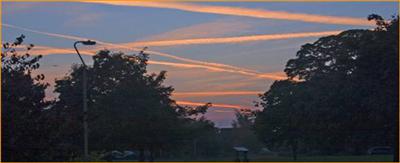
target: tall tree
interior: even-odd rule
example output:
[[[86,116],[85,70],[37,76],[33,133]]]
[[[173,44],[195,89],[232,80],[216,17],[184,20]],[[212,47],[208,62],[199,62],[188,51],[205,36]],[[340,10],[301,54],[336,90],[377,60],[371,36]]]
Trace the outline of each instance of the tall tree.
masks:
[[[183,124],[193,120],[189,118],[192,115],[205,113],[210,104],[195,108],[184,107],[177,105],[175,101],[170,98],[173,88],[170,86],[164,86],[163,83],[167,72],[163,71],[158,74],[148,74],[146,69],[148,57],[143,51],[136,55],[126,55],[122,53],[112,53],[106,49],[93,56],[94,64],[88,68],[89,94],[90,98],[89,103],[89,131],[90,148],[97,150],[132,149],[136,149],[140,151],[140,159],[144,160],[144,150],[150,151],[152,159],[155,150],[168,146],[168,144],[178,143],[187,134]],[[77,129],[76,132],[70,132],[65,135],[75,135],[75,140],[82,140],[79,132],[82,130],[80,123],[82,115],[81,106],[81,89],[82,67],[74,66],[71,74],[60,80],[56,81],[56,92],[60,94],[56,107],[64,110],[68,118],[64,119],[72,124],[68,126]],[[74,144],[82,143],[79,141]]]
[[[374,127],[381,131],[382,139],[386,141],[382,143],[393,145],[394,152],[394,161],[399,161],[399,140],[399,91],[399,26],[399,16],[395,17],[394,15],[391,21],[384,20],[380,15],[372,14],[367,19],[376,21],[377,27],[374,31],[377,36],[373,39],[368,41],[360,53],[364,54],[358,60],[356,64],[357,68],[354,79],[354,85],[358,85],[357,89],[363,97],[362,100],[363,107],[368,108],[373,116],[369,120],[375,124]]]
[[[263,142],[270,148],[278,148],[282,146],[288,146],[292,151],[293,160],[296,160],[298,147],[299,142],[306,133],[304,133],[306,125],[306,117],[302,116],[305,111],[305,105],[303,100],[296,100],[299,98],[305,98],[298,88],[300,84],[290,80],[284,80],[282,81],[277,81],[273,83],[269,91],[260,96],[262,100],[261,104],[264,108],[263,111],[258,113],[255,123],[255,128],[258,135]]]
[[[232,127],[232,134],[233,140],[230,140],[233,146],[243,146],[249,149],[250,151],[255,152],[259,151],[263,147],[262,144],[257,137],[254,130],[254,123],[255,117],[258,112],[257,110],[243,109],[236,110],[235,114],[236,118],[237,119],[232,122],[233,129]]]
[[[36,76],[32,75],[33,71],[39,68],[39,60],[42,56],[37,56],[33,57],[29,55],[29,51],[35,46],[33,44],[23,45],[25,36],[21,34],[13,43],[4,43],[1,55],[2,67],[2,72],[1,76],[2,82],[2,142],[2,155],[3,161],[32,161],[47,160],[51,143],[51,136],[49,132],[51,124],[47,116],[47,112],[45,109],[51,103],[45,100],[45,90],[49,84],[42,82],[44,75],[40,74]],[[21,54],[22,50],[26,53]]]
[[[349,30],[336,35],[324,37],[311,44],[304,44],[297,53],[296,58],[288,61],[284,70],[290,79],[297,78],[302,79],[302,82],[276,81],[271,87],[261,98],[265,110],[257,117],[256,124],[261,138],[272,136],[277,129],[272,127],[277,127],[281,130],[290,125],[285,125],[290,121],[289,113],[301,122],[295,122],[297,129],[305,132],[296,136],[310,148],[331,153],[342,151],[351,151],[355,153],[361,153],[371,146],[380,145],[392,145],[396,151],[398,142],[398,24],[398,17],[394,17],[392,21],[388,22],[378,15],[372,15],[367,19],[376,21],[378,27],[374,30]],[[276,138],[283,140],[292,133],[288,132]],[[273,132],[268,134],[262,134],[265,132]],[[396,159],[399,154],[395,153]]]

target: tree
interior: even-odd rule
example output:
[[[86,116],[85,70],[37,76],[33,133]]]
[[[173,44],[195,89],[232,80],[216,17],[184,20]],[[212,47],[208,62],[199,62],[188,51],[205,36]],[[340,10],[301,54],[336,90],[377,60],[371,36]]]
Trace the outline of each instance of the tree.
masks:
[[[93,56],[94,64],[88,68],[89,106],[89,141],[91,150],[136,149],[140,151],[140,160],[144,161],[144,150],[150,151],[150,160],[152,160],[156,149],[165,148],[177,143],[188,134],[183,125],[194,120],[190,116],[205,113],[210,104],[196,108],[184,107],[177,105],[175,101],[169,97],[174,89],[170,86],[164,86],[163,83],[167,72],[163,71],[158,74],[152,74],[148,75],[146,69],[148,57],[143,51],[136,55],[126,55],[122,53],[112,53],[106,49]],[[56,82],[56,92],[60,94],[56,106],[63,111],[67,118],[65,120],[69,126],[65,126],[67,131],[66,136],[73,136],[74,139],[67,140],[75,144],[81,143],[81,133],[82,129],[80,124],[82,116],[81,101],[81,84],[82,67],[74,66],[71,74]]]
[[[239,109],[241,110],[236,110],[235,117],[236,115],[236,121],[235,119],[232,123],[233,128],[251,128],[253,125],[255,116],[257,112],[258,111],[253,111],[249,109]]]
[[[2,155],[3,161],[37,161],[50,159],[49,153],[51,152],[52,136],[50,132],[53,128],[46,108],[51,102],[45,100],[45,90],[49,84],[42,82],[44,78],[43,73],[33,77],[33,71],[39,68],[39,61],[42,56],[37,56],[33,57],[29,55],[29,51],[34,47],[33,43],[26,46],[22,44],[26,36],[22,35],[12,43],[4,43],[1,55],[2,67],[2,134]],[[22,54],[17,51],[26,48],[25,54]]]
[[[316,149],[328,154],[347,151],[357,154],[361,153],[371,146],[382,145],[393,145],[395,150],[398,143],[398,58],[398,17],[394,17],[392,21],[388,22],[378,15],[371,15],[368,19],[377,21],[377,28],[373,30],[348,30],[339,34],[320,38],[315,43],[303,45],[297,53],[296,58],[288,61],[285,70],[290,80],[275,82],[267,92],[261,97],[264,109],[257,117],[256,127],[261,138],[268,142],[275,141],[280,142],[284,141],[293,134],[287,129],[294,128],[302,133],[293,137],[306,144],[306,148]],[[289,81],[294,78],[303,79],[299,82]]]
[[[192,154],[190,158],[194,159],[200,156],[211,157],[219,155],[221,151],[221,144],[218,133],[218,129],[217,129],[212,121],[208,120],[203,116],[205,115],[201,115],[201,116],[189,121],[185,126],[185,130],[189,133],[188,134],[185,139],[189,142],[187,144],[189,148],[183,149],[188,151],[193,150]]]
[[[299,88],[301,83],[296,83],[295,81],[287,80],[277,81],[273,83],[269,91],[259,97],[262,99],[261,105],[265,108],[263,111],[258,113],[255,123],[255,127],[257,134],[264,143],[269,147],[276,148],[282,146],[286,146],[291,147],[293,159],[296,160],[297,156],[298,145],[304,135],[306,120],[307,117],[301,116],[305,112],[304,102],[301,100],[297,100],[297,98],[304,98],[300,92]]]
[[[232,148],[232,146],[243,146],[254,152],[260,151],[262,147],[262,142],[259,141],[255,133],[254,128],[254,122],[256,115],[259,112],[256,110],[245,109],[236,110],[236,111],[235,115],[237,119],[232,122],[233,129],[232,130],[232,140],[228,140],[231,144],[230,148]]]
[[[394,15],[391,21],[384,20],[380,15],[373,14],[368,17],[369,20],[376,20],[377,27],[374,31],[376,35],[375,39],[368,41],[360,53],[365,54],[359,57],[359,61],[357,64],[358,69],[355,73],[354,81],[367,81],[355,83],[359,85],[358,90],[363,97],[362,100],[362,104],[371,111],[371,115],[378,115],[371,119],[376,125],[373,127],[380,128],[385,141],[384,143],[392,146],[395,152],[393,161],[399,162],[398,142],[399,138],[399,96],[398,92],[399,88],[399,41],[399,17]]]
[[[335,88],[336,92],[343,92],[338,95],[347,98],[338,98],[334,96],[326,97],[334,102],[329,106],[336,109],[339,107],[348,108],[344,111],[350,115],[347,123],[352,124],[350,128],[343,128],[350,136],[362,141],[356,142],[352,142],[356,148],[366,148],[368,143],[375,142],[382,144],[399,144],[397,143],[392,143],[388,137],[398,137],[393,133],[398,131],[396,125],[398,121],[394,115],[398,115],[398,26],[398,17],[394,17],[391,22],[386,21],[378,15],[373,14],[368,17],[369,20],[375,20],[377,25],[376,30],[350,30],[343,32],[338,35],[325,37],[320,39],[314,43],[303,45],[301,49],[297,54],[297,58],[288,61],[285,71],[290,78],[298,77],[316,85],[323,83],[327,88],[329,85],[336,86],[338,82],[343,83],[341,87]],[[341,104],[338,106],[333,106],[337,103]],[[370,140],[374,137],[375,140]]]

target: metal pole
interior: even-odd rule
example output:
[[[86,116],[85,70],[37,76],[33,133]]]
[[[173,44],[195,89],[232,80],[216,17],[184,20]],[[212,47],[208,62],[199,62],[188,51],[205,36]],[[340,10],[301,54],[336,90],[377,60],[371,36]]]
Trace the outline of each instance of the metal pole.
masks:
[[[87,68],[88,67],[84,66],[83,75],[83,102],[83,121],[84,139],[84,152],[85,160],[88,161],[88,133],[87,112],[88,108],[87,107]]]
[[[83,81],[82,82],[83,90],[82,94],[83,94],[83,127],[84,145],[84,157],[85,161],[89,161],[88,152],[88,133],[87,114],[87,109],[88,111],[87,104],[87,67],[85,63],[76,46],[80,41],[78,41],[74,43],[74,47],[76,51],[82,62],[83,66],[83,78],[82,76]]]
[[[197,139],[194,139],[193,142],[193,157],[196,158],[197,156]]]

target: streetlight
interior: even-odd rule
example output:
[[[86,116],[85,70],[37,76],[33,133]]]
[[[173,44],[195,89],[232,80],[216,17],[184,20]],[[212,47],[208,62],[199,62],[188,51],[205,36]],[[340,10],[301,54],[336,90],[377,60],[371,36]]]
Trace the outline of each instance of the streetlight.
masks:
[[[77,41],[74,43],[74,47],[76,51],[82,62],[84,70],[83,71],[83,94],[83,116],[84,142],[84,157],[87,162],[88,160],[88,133],[87,114],[87,74],[87,66],[84,61],[76,46],[78,43],[82,43],[84,45],[94,45],[97,43],[94,41],[89,40],[85,41]]]

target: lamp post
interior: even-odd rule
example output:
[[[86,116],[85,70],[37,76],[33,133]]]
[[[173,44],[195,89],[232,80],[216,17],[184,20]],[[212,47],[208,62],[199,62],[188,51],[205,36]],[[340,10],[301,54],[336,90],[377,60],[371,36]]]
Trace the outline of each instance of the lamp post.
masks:
[[[84,157],[87,162],[88,160],[88,133],[87,114],[87,109],[88,111],[87,104],[87,66],[84,61],[82,57],[77,48],[77,44],[80,43],[81,43],[84,45],[94,45],[97,43],[94,41],[88,40],[86,41],[77,41],[74,43],[74,47],[76,51],[82,62],[83,66],[83,72],[82,76],[83,82],[82,80],[83,86],[82,94],[83,92],[83,123],[84,147]]]

